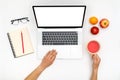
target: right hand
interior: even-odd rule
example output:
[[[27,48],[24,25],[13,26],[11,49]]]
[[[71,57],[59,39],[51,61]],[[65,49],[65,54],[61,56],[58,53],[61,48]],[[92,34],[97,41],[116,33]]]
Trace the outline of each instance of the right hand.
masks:
[[[98,69],[99,65],[101,61],[100,57],[96,54],[94,54],[92,55],[93,65],[93,69],[96,69],[94,70]]]

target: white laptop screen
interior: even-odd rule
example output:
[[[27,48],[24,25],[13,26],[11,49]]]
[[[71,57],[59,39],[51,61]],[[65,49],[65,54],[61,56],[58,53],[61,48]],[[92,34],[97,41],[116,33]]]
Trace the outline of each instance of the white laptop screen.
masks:
[[[67,28],[74,27],[80,27],[80,29],[83,25],[83,24],[85,13],[86,6],[33,6],[33,9],[37,25],[38,29],[40,26],[40,28],[53,27],[57,28],[58,27],[63,27],[61,28],[66,27],[66,28],[69,27]]]

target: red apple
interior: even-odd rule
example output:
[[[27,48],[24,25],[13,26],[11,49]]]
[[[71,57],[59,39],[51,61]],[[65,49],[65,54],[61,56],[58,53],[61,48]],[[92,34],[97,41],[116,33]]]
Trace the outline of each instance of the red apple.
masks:
[[[99,32],[99,28],[95,26],[94,25],[91,29],[91,33],[94,35],[98,34]]]
[[[101,23],[99,23],[102,28],[107,28],[109,25],[109,20],[104,18],[99,22]]]

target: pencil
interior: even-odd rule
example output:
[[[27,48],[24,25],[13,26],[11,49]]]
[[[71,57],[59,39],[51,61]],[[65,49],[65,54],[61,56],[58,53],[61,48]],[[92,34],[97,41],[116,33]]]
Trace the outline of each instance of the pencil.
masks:
[[[21,37],[22,47],[22,51],[24,54],[24,45],[23,34],[21,30]]]

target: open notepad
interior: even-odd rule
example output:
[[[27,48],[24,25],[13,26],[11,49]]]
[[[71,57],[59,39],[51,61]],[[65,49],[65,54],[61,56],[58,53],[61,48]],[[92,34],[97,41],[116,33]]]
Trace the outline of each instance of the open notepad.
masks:
[[[14,57],[18,57],[28,54],[35,52],[34,51],[30,37],[27,27],[23,27],[25,28],[16,29],[18,30],[11,31],[7,33],[9,41],[10,41],[10,43],[14,56]]]

